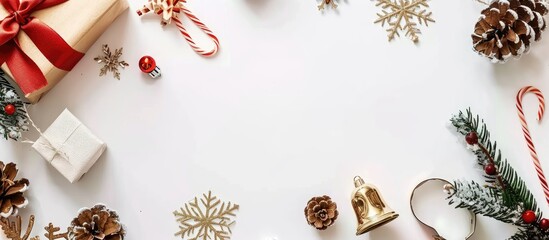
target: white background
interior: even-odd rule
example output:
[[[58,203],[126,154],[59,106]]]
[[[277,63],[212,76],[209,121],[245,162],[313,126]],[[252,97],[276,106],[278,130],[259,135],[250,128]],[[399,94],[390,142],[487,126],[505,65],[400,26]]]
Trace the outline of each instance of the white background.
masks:
[[[241,0],[191,1],[186,5],[213,30],[221,40],[222,48],[217,57],[208,60],[196,55],[173,25],[161,29],[159,17],[152,15],[139,18],[134,12],[146,1],[130,0],[131,9],[118,19],[87,53],[86,57],[58,85],[30,110],[32,117],[44,130],[67,107],[99,137],[108,144],[108,149],[91,170],[77,183],[71,184],[27,145],[7,141],[0,145],[0,160],[17,162],[21,177],[30,178],[31,188],[27,193],[31,203],[22,213],[37,215],[36,235],[50,221],[60,226],[67,226],[80,208],[102,202],[119,212],[128,230],[127,239],[173,239],[179,228],[171,212],[192,198],[210,190],[224,200],[239,203],[241,207],[232,239],[247,240],[265,239],[272,236],[282,240],[313,239],[327,240],[372,239],[429,239],[431,233],[417,223],[409,211],[409,196],[414,186],[423,179],[436,176],[448,179],[480,179],[481,172],[475,166],[475,159],[448,126],[449,116],[470,106],[487,120],[494,139],[527,183],[545,212],[549,213],[521,132],[515,109],[515,94],[523,86],[533,84],[549,94],[548,41],[544,40],[534,45],[531,54],[503,65],[495,65],[473,52],[470,35],[483,6],[473,1],[430,1],[436,23],[424,28],[418,45],[403,37],[388,43],[384,28],[373,23],[379,10],[373,2],[365,0],[340,1],[338,10],[317,11],[315,1],[275,0]],[[378,187],[388,204],[402,215],[395,221],[364,236],[355,237],[356,223],[350,200],[355,174]],[[310,196],[328,194],[338,203],[340,215],[335,225],[327,231],[319,232],[306,224],[303,209]],[[93,61],[105,42],[113,48],[124,47],[124,58],[132,65],[122,72],[122,80],[98,76],[100,66]],[[543,166],[549,172],[549,125],[535,123],[536,100],[531,95],[524,103]],[[513,234],[513,229],[492,219],[480,218],[477,232],[472,239],[503,239]],[[164,73],[161,79],[153,80],[139,71],[137,61],[143,55],[153,55]],[[39,136],[34,131],[26,136],[34,140]],[[201,43],[208,44],[207,39],[198,37]]]

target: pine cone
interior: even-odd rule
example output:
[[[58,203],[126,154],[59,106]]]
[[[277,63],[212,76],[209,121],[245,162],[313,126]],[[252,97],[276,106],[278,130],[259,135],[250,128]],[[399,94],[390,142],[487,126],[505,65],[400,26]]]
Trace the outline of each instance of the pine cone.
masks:
[[[542,31],[546,28],[546,22],[543,17],[548,11],[548,7],[544,0],[494,0],[490,6],[481,12],[482,15],[476,25],[472,35],[474,50],[480,54],[489,58],[494,62],[506,62],[510,56],[519,56],[528,51],[532,42],[540,40]]]
[[[325,230],[334,223],[338,216],[337,206],[335,202],[333,202],[329,196],[324,196],[320,197],[313,197],[307,204],[305,210],[305,214],[307,221],[309,225],[313,226],[319,230]]]
[[[15,163],[9,163],[6,165],[0,161],[1,178],[0,179],[1,183],[0,206],[0,216],[6,218],[12,215],[17,214],[19,208],[25,207],[28,203],[27,199],[22,194],[28,189],[29,181],[25,178],[18,180],[14,180],[18,172]]]
[[[79,215],[71,223],[69,234],[69,238],[72,240],[123,240],[125,233],[125,231],[122,225],[119,221],[119,217],[116,212],[109,210],[103,205],[99,204],[90,209],[85,208],[79,211]]]

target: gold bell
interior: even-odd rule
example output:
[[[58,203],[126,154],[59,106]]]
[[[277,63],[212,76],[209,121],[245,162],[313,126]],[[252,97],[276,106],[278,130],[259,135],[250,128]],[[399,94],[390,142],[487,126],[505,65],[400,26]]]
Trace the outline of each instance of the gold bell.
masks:
[[[356,235],[361,235],[383,225],[397,218],[399,215],[389,207],[385,203],[384,199],[379,194],[377,188],[370,184],[366,184],[360,176],[356,176],[354,179],[355,189],[352,195],[352,205],[356,215],[358,222],[357,232]]]

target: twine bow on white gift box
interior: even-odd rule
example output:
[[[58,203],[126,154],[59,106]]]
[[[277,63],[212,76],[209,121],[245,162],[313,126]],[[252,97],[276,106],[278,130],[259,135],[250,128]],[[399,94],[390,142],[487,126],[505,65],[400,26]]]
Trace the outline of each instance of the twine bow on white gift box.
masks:
[[[219,48],[219,40],[207,26],[203,23],[189,10],[183,5],[187,1],[183,0],[151,0],[136,12],[140,16],[146,13],[153,12],[162,16],[161,24],[164,26],[170,24],[172,20],[174,21],[179,30],[185,38],[186,40],[195,52],[203,56],[208,57],[214,56],[217,52]],[[214,44],[213,49],[209,50],[205,50],[198,46],[183,25],[178,14],[182,12],[195,24],[212,40]]]
[[[63,151],[61,150],[62,146],[62,145],[58,148],[53,145],[44,134],[37,126],[32,119],[28,113],[28,111],[26,105],[24,105],[25,112],[30,123],[33,128],[38,132],[40,136],[43,140],[39,142],[35,141],[27,140],[21,142],[35,145],[33,144],[38,144],[42,147],[50,150],[54,153],[50,160],[46,159],[47,161],[51,163],[51,162],[56,155],[60,155],[60,156],[68,161],[69,159],[68,155]]]
[[[29,117],[29,120],[32,125],[40,134],[40,138],[36,141],[24,141],[27,143],[31,143],[33,148],[47,161],[61,173],[66,178],[72,183],[78,181],[95,163],[102,154],[106,148],[106,144],[98,138],[69,111],[66,108],[55,121],[50,126],[45,132],[42,132]]]

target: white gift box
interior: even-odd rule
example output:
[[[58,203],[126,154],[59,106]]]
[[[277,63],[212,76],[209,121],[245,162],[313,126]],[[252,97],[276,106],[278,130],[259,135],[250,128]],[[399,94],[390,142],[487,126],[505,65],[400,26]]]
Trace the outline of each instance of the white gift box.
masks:
[[[65,109],[61,114],[32,146],[39,154],[62,174],[66,178],[72,183],[78,181],[95,163],[102,154],[106,148],[106,144],[98,138],[72,114],[69,110]]]

